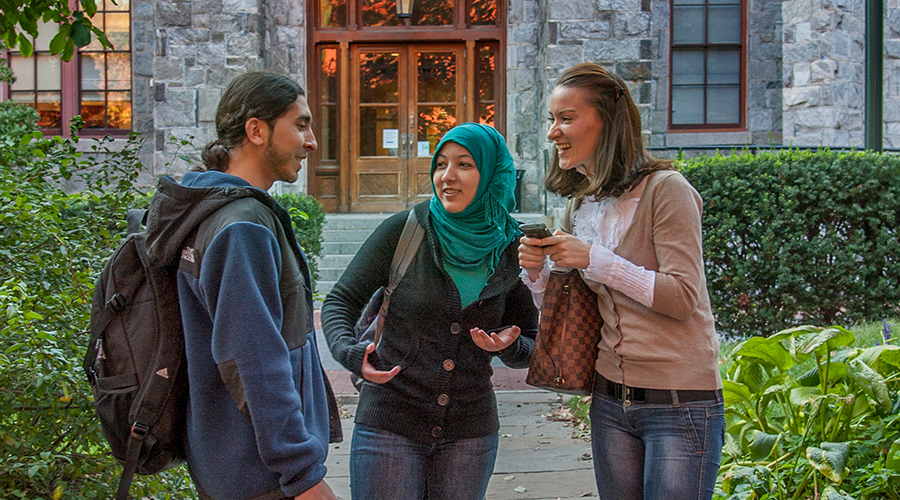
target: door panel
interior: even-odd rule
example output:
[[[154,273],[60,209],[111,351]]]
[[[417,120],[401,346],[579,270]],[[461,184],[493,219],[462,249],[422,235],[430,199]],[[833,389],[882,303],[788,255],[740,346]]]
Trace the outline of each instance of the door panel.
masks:
[[[465,48],[464,44],[400,44],[375,46],[357,45],[351,47],[351,167],[351,212],[401,211],[431,196],[430,161],[435,146],[444,133],[461,121],[465,64],[461,64]]]

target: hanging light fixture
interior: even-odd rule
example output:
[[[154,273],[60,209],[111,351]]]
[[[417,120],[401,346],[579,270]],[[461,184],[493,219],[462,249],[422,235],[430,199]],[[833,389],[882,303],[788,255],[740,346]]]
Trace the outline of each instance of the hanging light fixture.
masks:
[[[413,2],[415,0],[396,0],[397,12],[397,18],[410,18],[412,14]]]

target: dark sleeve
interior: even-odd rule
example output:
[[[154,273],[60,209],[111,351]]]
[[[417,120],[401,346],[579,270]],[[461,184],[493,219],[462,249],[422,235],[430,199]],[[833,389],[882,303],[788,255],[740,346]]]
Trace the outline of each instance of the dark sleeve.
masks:
[[[520,326],[521,334],[514,343],[504,350],[499,357],[503,363],[512,368],[527,368],[534,346],[538,324],[538,312],[534,304],[531,293],[520,278],[507,296],[506,307],[502,324]]]
[[[362,246],[324,301],[321,312],[321,321],[323,330],[333,357],[345,367],[356,375],[360,375],[366,345],[357,342],[353,329],[363,309],[371,297],[379,288],[388,284],[391,263],[395,249],[407,217],[408,210],[389,217],[374,231]]]

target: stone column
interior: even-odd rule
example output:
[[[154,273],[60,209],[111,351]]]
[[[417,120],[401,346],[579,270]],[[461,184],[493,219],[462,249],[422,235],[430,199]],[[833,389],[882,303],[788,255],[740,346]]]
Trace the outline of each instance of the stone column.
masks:
[[[797,146],[864,147],[864,83],[865,79],[864,56],[865,13],[864,0],[786,0],[782,3],[783,27],[783,55],[784,75],[783,110],[784,144]]]

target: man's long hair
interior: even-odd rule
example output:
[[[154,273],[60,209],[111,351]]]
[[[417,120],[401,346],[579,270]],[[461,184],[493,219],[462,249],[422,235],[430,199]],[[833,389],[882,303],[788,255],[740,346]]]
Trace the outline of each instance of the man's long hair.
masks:
[[[204,147],[202,157],[206,169],[223,171],[227,169],[231,150],[235,147],[241,145],[246,137],[245,123],[252,118],[257,118],[264,122],[271,129],[278,118],[284,115],[299,96],[305,95],[303,89],[288,77],[274,72],[258,71],[243,74],[234,79],[227,87],[220,101],[216,115],[216,129],[218,138]]]

